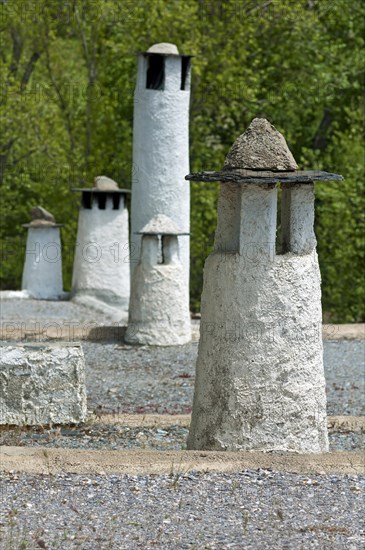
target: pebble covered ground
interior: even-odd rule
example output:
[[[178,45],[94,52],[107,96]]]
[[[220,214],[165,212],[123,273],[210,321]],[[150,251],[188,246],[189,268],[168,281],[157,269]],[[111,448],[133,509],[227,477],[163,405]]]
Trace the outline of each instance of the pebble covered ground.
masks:
[[[2,539],[2,549],[29,549],[34,548],[100,550],[119,549],[233,549],[237,550],[308,549],[348,550],[364,548],[364,516],[363,495],[365,480],[364,476],[307,476],[261,470],[247,470],[236,474],[183,472],[177,469],[169,475],[131,476],[104,475],[92,476],[71,475],[33,476],[10,474],[2,482],[4,505],[0,513],[0,535]]]
[[[133,412],[183,413],[190,412],[194,386],[195,367],[198,345],[195,343],[177,347],[162,348],[154,347],[135,347],[120,345],[85,342],[83,346],[86,361],[89,408],[109,412]],[[329,341],[324,343],[324,362],[327,387],[328,415],[352,415],[359,416],[365,414],[364,389],[364,341]]]
[[[182,346],[164,348],[143,346],[135,347],[117,343],[94,342],[84,341],[83,346],[86,362],[88,402],[89,409],[101,412],[166,413],[189,413],[191,409],[194,384],[195,367],[198,345],[194,343]],[[365,391],[364,362],[365,354],[364,341],[324,341],[324,362],[327,387],[328,415],[365,415],[365,403],[363,398]],[[92,325],[112,325],[112,321],[106,316],[71,302],[52,302],[29,300],[1,300],[1,326],[3,334],[22,325],[31,329],[38,329],[41,336],[46,327],[57,324],[63,326],[88,327]]]
[[[41,548],[56,549],[179,549],[303,549],[361,549],[365,547],[364,504],[365,476],[329,475],[306,476],[266,470],[246,470],[235,474],[184,472],[172,464],[171,475],[132,476],[128,475],[28,475],[12,472],[1,476],[0,550]],[[36,445],[100,449],[153,448],[161,450],[184,448],[188,428],[179,426],[131,428],[115,423],[103,424],[103,412],[189,413],[192,401],[197,344],[173,348],[132,347],[121,344],[84,342],[89,409],[101,418],[92,424],[79,426],[0,430],[0,443],[7,445]],[[324,357],[329,415],[364,415],[364,343],[360,341],[324,342]],[[1,310],[3,322],[26,323],[69,322],[111,324],[108,318],[71,303],[3,300]],[[332,450],[359,449],[363,441],[363,434],[333,432],[330,436]]]
[[[156,426],[130,427],[117,423],[94,422],[89,424],[77,426],[37,427],[27,428],[21,427],[4,428],[0,426],[0,445],[15,446],[34,446],[102,450],[153,449],[160,451],[175,450],[185,450],[188,433],[188,428],[176,425],[166,426],[162,428]],[[345,451],[358,450],[365,447],[365,433],[341,432],[330,430],[329,435],[330,451]]]

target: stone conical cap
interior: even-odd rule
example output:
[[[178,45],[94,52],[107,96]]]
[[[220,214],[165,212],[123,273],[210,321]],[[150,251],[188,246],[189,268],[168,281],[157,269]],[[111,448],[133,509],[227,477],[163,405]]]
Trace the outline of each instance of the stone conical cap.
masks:
[[[241,169],[271,171],[293,171],[298,168],[297,164],[288,146],[284,137],[270,122],[263,118],[255,118],[243,134],[239,136],[231,148],[225,160],[224,169]]]

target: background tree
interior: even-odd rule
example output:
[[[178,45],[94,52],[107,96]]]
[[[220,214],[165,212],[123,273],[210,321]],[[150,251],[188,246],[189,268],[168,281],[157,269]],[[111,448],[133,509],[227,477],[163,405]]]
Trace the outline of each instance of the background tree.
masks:
[[[364,248],[363,235],[363,103],[364,93],[363,66],[364,4],[359,0],[333,0],[329,1],[297,0],[290,2],[265,1],[209,0],[141,0],[118,2],[114,0],[74,0],[70,2],[41,0],[1,0],[0,49],[1,86],[0,123],[1,241],[3,258],[0,276],[1,288],[19,288],[25,241],[21,224],[29,220],[29,208],[38,202],[55,214],[58,221],[67,223],[63,229],[65,284],[70,287],[78,205],[78,198],[69,192],[72,186],[91,185],[95,175],[106,174],[127,188],[139,167],[132,167],[133,90],[136,74],[136,53],[157,42],[175,42],[181,52],[195,55],[193,62],[191,117],[191,170],[219,169],[230,146],[255,116],[265,116],[284,134],[301,168],[321,168],[344,174],[345,182],[317,185],[316,231],[322,277],[325,318],[334,321],[361,321],[365,316],[361,298],[364,292],[362,269]],[[214,235],[218,186],[192,183],[191,305],[196,311],[199,307],[204,260],[211,249]]]

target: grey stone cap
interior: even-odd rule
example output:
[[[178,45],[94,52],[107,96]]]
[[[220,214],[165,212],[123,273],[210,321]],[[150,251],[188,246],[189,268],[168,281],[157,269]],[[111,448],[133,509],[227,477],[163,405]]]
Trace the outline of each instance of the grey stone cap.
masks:
[[[167,216],[162,214],[158,214],[151,219],[139,232],[136,232],[136,234],[149,235],[188,235],[189,233],[182,232],[172,219]]]
[[[120,194],[130,194],[132,190],[123,188],[113,189],[104,190],[94,187],[93,188],[89,187],[90,188],[72,188],[71,191],[74,192],[91,192],[95,194],[106,193],[113,194],[117,193]]]
[[[190,58],[194,56],[180,54],[178,49],[175,44],[167,43],[159,43],[153,45],[145,52],[138,52],[137,55],[149,56],[156,55],[166,56]]]
[[[194,55],[176,54],[168,54],[152,52],[139,52],[135,55],[142,55],[146,57],[148,57],[154,55],[159,55],[165,57],[172,57],[189,58],[195,57]]]
[[[57,228],[62,227],[65,225],[51,222],[44,220],[35,220],[31,222],[26,224],[22,224],[23,229],[24,228],[44,228],[46,229],[51,227],[52,228]]]
[[[55,217],[51,213],[41,206],[38,205],[31,208],[31,215],[32,221],[28,224],[24,224],[23,227],[57,227],[61,225],[56,224]]]
[[[154,53],[171,55],[171,54],[175,55],[179,55],[179,51],[176,45],[172,43],[169,43],[164,42],[160,43],[157,43],[151,46],[147,51],[147,53]]]
[[[44,220],[55,223],[55,217],[48,211],[44,208],[38,205],[38,206],[33,207],[31,210],[31,216],[32,220]]]
[[[114,191],[119,189],[118,183],[116,182],[112,179],[106,176],[102,175],[94,178],[94,187],[100,190],[107,191]]]
[[[280,172],[274,171],[263,171],[239,169],[225,169],[221,171],[205,171],[188,174],[184,179],[192,181],[212,182],[219,181],[223,183],[252,184],[275,184],[279,182],[291,184],[309,184],[315,181],[340,181],[344,179],[342,175],[330,173],[323,171],[307,170],[309,171],[284,171]]]

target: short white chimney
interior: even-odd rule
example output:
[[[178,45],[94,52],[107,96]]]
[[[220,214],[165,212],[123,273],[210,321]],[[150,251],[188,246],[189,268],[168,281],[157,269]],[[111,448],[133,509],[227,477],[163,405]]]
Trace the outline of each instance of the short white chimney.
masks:
[[[60,233],[61,224],[57,224],[53,215],[43,208],[39,206],[32,208],[31,213],[32,221],[28,224],[23,225],[28,231],[25,260],[22,281],[22,290],[26,290],[30,296],[37,299],[52,300],[62,299],[63,293],[62,264],[62,259]]]
[[[185,294],[184,270],[180,260],[179,237],[183,234],[171,219],[163,215],[157,215],[145,226],[138,232],[142,237],[140,261],[135,269],[132,281],[128,327],[125,336],[127,342],[132,343],[165,346],[185,344],[191,340],[191,325],[189,309]]]
[[[116,182],[105,176],[95,177],[95,186],[91,188],[73,189],[81,193],[81,205],[79,216],[72,282],[72,297],[78,301],[101,309],[111,307],[119,311],[122,318],[127,316],[130,291],[130,269],[128,211],[126,205],[126,195],[131,192],[127,189],[120,189]]]

